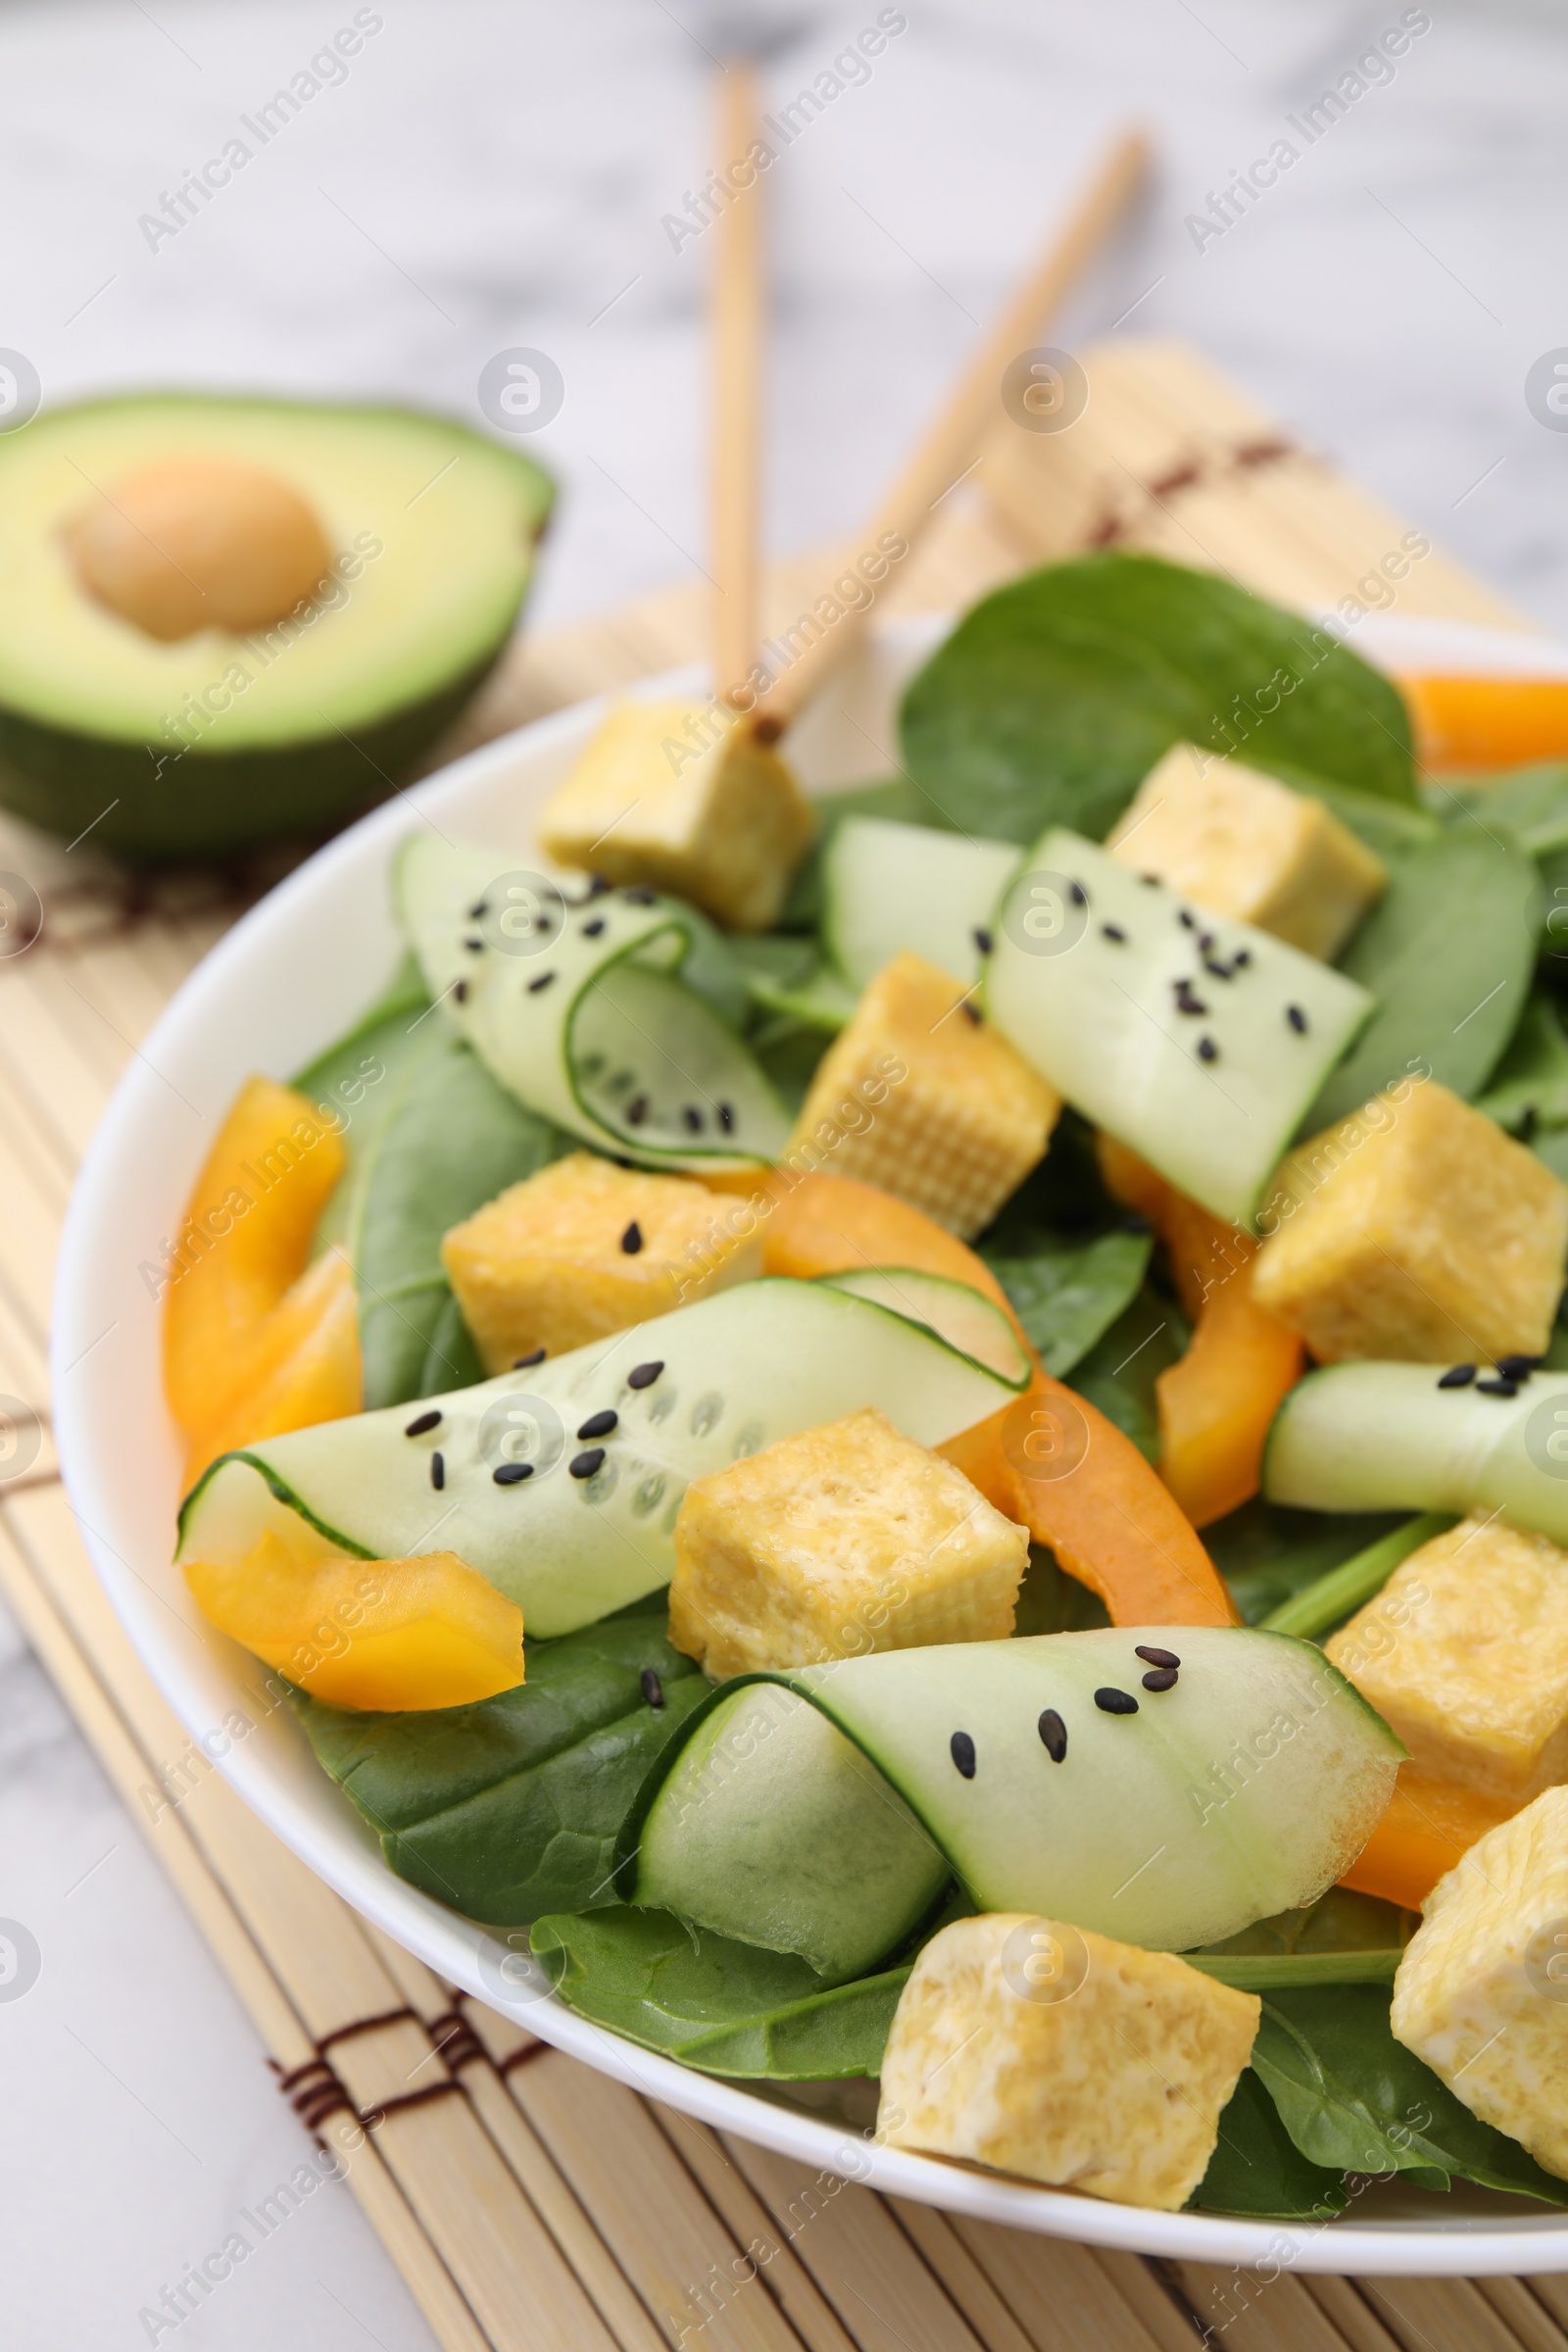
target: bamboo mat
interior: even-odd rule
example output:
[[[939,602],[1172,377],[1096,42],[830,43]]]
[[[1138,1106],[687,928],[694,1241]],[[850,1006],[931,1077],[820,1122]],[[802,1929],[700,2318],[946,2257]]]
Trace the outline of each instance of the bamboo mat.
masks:
[[[0,965],[0,1590],[230,1981],[303,2127],[330,2147],[442,2346],[458,2352],[653,2352],[698,2344],[718,2352],[1187,2352],[1198,2341],[1261,2352],[1568,2352],[1568,2278],[1356,2281],[1155,2263],[1009,2231],[878,2196],[709,2130],[582,2067],[441,1982],[348,1908],[281,1846],[200,1757],[146,1676],[92,1574],[58,1476],[49,1436],[45,1352],[53,1255],[70,1183],[111,1089],[167,999],[235,915],[303,853],[298,848],[147,885],[0,819],[0,870],[23,875],[40,895],[47,919],[36,945]],[[1334,474],[1180,346],[1123,341],[1084,354],[1091,406],[1069,434],[1003,433],[949,502],[887,605],[890,612],[959,607],[1029,561],[1090,545],[1137,545],[1213,567],[1305,611],[1336,604],[1405,527]],[[693,586],[521,643],[441,757],[584,696],[693,659],[704,647],[704,592]],[[1401,592],[1400,608],[1523,626],[1510,610],[1435,550]],[[770,627],[794,617],[838,567],[821,554],[775,567],[766,584]]]

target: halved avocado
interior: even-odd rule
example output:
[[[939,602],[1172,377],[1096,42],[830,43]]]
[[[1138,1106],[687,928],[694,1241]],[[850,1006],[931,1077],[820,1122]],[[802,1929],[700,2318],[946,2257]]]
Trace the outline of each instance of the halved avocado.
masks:
[[[94,844],[138,862],[211,856],[286,834],[318,832],[381,796],[455,715],[494,664],[515,622],[554,488],[532,461],[444,418],[407,411],[197,395],[148,394],[65,408],[0,439],[0,804],[68,838],[92,826]],[[132,548],[152,538],[138,528],[129,485],[186,463],[264,475],[313,513],[331,562],[317,582],[267,624],[157,636],[93,591],[79,558],[84,520],[119,526]],[[198,565],[165,550],[181,578]]]

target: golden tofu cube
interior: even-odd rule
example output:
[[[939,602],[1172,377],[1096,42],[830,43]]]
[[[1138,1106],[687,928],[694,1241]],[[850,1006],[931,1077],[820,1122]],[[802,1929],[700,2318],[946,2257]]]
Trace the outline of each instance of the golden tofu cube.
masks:
[[[1175,745],[1148,775],[1105,846],[1117,859],[1220,914],[1242,919],[1316,956],[1332,961],[1387,887],[1384,863],[1323,804],[1240,761],[1202,754],[1188,743]]]
[[[591,869],[619,884],[642,883],[682,896],[733,930],[767,930],[779,912],[795,867],[814,836],[815,816],[786,762],[742,720],[723,721],[711,709],[664,701],[621,703],[612,709],[551,799],[539,826],[540,846],[564,865]]]
[[[1329,1640],[1326,1652],[1404,1741],[1418,1770],[1517,1804],[1568,1778],[1568,1553],[1546,1538],[1494,1519],[1471,1518],[1408,1554],[1380,1593]]]
[[[1423,1922],[1401,1956],[1394,1987],[1391,2022],[1394,2035],[1419,2056],[1478,2117],[1518,2140],[1544,2169],[1568,2179],[1568,1788],[1553,1788],[1481,1838],[1438,1885],[1423,1906]]]
[[[1545,1351],[1563,1283],[1568,1237],[1568,1189],[1532,1152],[1440,1083],[1403,1080],[1286,1158],[1258,1225],[1267,1238],[1253,1264],[1252,1287],[1259,1302],[1301,1336],[1320,1362],[1355,1357],[1449,1362]]]
[[[959,1920],[939,1933],[920,1952],[899,2001],[882,2068],[878,2133],[892,2145],[961,2158],[1035,2180],[1165,2211],[1179,2210],[1202,2178],[1217,2142],[1219,2119],[1249,2059],[1260,2013],[1259,1998],[1218,1984],[1175,1956],[1130,1946],[1097,1934],[1026,1914],[997,1913]]]
[[[761,1272],[761,1237],[738,1237],[706,1188],[690,1180],[624,1169],[581,1151],[558,1160],[501,1194],[444,1236],[441,1259],[486,1370],[494,1375],[540,1348],[556,1355]]]
[[[669,1640],[715,1679],[889,1649],[1011,1636],[1017,1592],[1028,1562],[1028,1533],[996,1510],[953,1464],[903,1436],[879,1410],[866,1409],[788,1438],[689,1486],[674,1529],[675,1565],[669,1592]]]
[[[853,1018],[819,1063],[785,1155],[788,1161],[877,1185],[966,1239],[983,1230],[1043,1154],[1062,1101],[1000,1033],[982,1020],[965,985],[906,950],[894,957],[864,990]]]

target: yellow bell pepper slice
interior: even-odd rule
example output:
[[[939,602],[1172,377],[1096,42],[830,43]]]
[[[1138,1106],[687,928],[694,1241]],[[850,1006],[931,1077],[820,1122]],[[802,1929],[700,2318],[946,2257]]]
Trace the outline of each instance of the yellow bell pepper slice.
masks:
[[[189,1561],[184,1568],[189,1588],[207,1619],[314,1696],[337,1705],[368,1711],[419,1711],[463,1705],[497,1695],[524,1682],[523,1612],[456,1553],[441,1551],[402,1560],[367,1560],[347,1555],[300,1518],[295,1528],[274,1524],[241,1558]]]
[[[170,1282],[164,1300],[164,1361],[166,1396],[174,1418],[191,1435],[214,1422],[243,1368],[244,1346],[304,1273],[318,1217],[347,1161],[341,1135],[302,1094],[256,1076],[243,1089],[227,1115],[197,1180],[173,1242]]]
[[[335,1250],[313,1265],[236,1350],[234,1373],[212,1417],[198,1428],[187,1455],[185,1485],[188,1493],[207,1466],[222,1453],[275,1435],[357,1413],[363,1409],[363,1369],[359,1342],[357,1302],[351,1265]]]
[[[1431,773],[1502,770],[1525,763],[1568,757],[1568,679],[1464,675],[1401,674],[1397,681],[1412,718],[1418,764]]]

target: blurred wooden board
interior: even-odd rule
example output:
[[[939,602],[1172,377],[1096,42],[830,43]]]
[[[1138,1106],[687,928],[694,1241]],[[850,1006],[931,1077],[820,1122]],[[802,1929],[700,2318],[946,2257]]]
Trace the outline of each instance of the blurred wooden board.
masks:
[[[90,1570],[53,1461],[45,1356],[54,1251],[71,1181],[110,1092],[164,1004],[230,921],[304,854],[300,844],[216,870],[136,882],[94,857],[0,819],[0,868],[24,875],[43,899],[45,930],[28,953],[0,962],[0,1584],[25,1633],[218,1956],[305,2123],[333,2149],[442,2345],[463,2352],[647,2352],[698,2342],[720,2352],[1175,2352],[1216,2341],[1244,2352],[1568,2352],[1568,2280],[1363,2281],[1162,2265],[978,2225],[878,2196],[709,2131],[582,2068],[431,1977],[315,1880],[205,1766],[179,1782],[179,1803],[159,1804],[160,1773],[188,1749],[185,1735],[144,1674]],[[1029,564],[1092,545],[1135,545],[1216,568],[1305,612],[1333,606],[1407,526],[1286,443],[1270,420],[1181,347],[1120,341],[1085,354],[1091,404],[1070,433],[1002,431],[889,587],[888,613],[958,609]],[[522,639],[431,764],[557,708],[703,655],[707,590],[700,581],[573,626]],[[1523,627],[1508,608],[1435,550],[1401,608]],[[821,552],[773,566],[765,590],[769,629],[808,608],[842,565]]]

